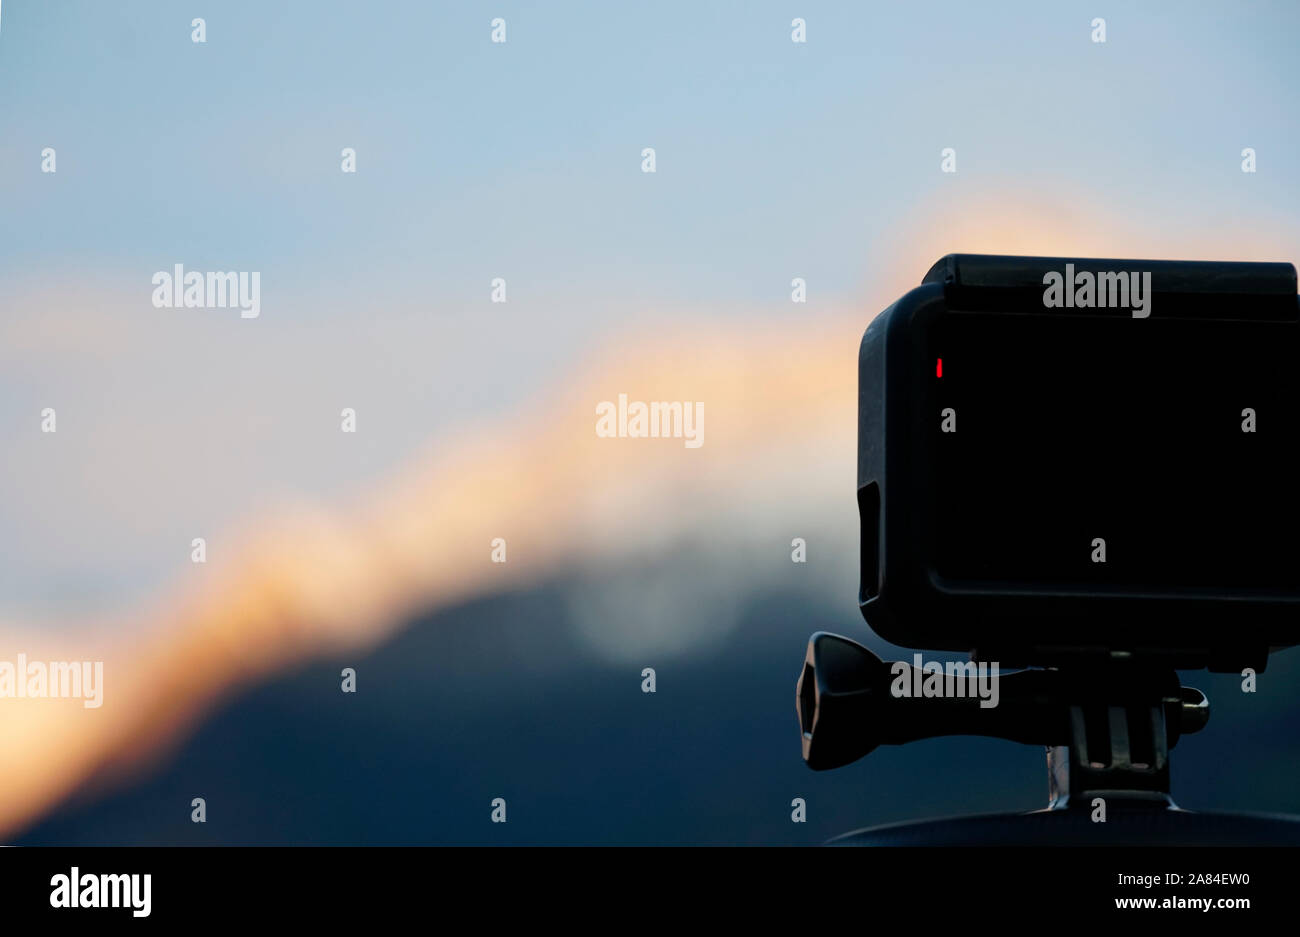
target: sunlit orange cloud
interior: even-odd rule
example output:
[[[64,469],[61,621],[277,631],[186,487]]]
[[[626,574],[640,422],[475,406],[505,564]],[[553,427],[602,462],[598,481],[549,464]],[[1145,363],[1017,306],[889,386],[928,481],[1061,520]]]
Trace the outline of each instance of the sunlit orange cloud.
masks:
[[[568,383],[536,397],[505,423],[468,429],[450,445],[375,482],[367,497],[348,507],[294,504],[244,532],[231,559],[213,559],[203,586],[177,586],[125,619],[80,623],[74,639],[35,638],[30,629],[0,628],[0,647],[40,659],[105,660],[104,705],[86,710],[78,701],[0,700],[0,835],[14,835],[81,788],[112,784],[167,753],[195,719],[231,690],[313,656],[364,647],[380,640],[412,616],[546,578],[574,564],[633,553],[671,529],[697,524],[684,502],[728,497],[737,478],[761,475],[783,459],[822,458],[844,465],[845,503],[852,500],[858,341],[870,317],[915,283],[934,260],[950,251],[1279,260],[1295,245],[1295,232],[1257,232],[1255,240],[1182,232],[1158,242],[1116,218],[1064,209],[1046,200],[922,210],[913,230],[894,232],[872,268],[885,271],[863,286],[858,307],[814,315],[801,313],[747,327],[677,317],[648,334],[617,335]],[[687,450],[680,440],[603,440],[595,435],[595,405],[621,393],[640,400],[700,400],[705,406],[705,445]],[[507,540],[507,563],[490,563],[490,541],[497,536]],[[746,505],[757,513],[782,499],[780,486],[757,487],[773,500]]]

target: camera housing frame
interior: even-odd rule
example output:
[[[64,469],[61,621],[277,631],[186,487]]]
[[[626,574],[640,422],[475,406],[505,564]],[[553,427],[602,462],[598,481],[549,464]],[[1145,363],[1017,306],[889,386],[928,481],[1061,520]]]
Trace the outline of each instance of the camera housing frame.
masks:
[[[1006,316],[1069,314],[1084,329],[1088,314],[1044,308],[1045,276],[1068,268],[1095,276],[1112,271],[1149,271],[1148,312],[1163,318],[1210,320],[1228,330],[1241,321],[1284,324],[1300,352],[1300,312],[1293,264],[1031,257],[950,254],[936,262],[920,284],[878,315],[864,332],[859,355],[858,499],[861,529],[860,610],[871,628],[886,640],[904,647],[967,651],[977,660],[997,660],[1004,666],[1051,665],[1088,659],[1133,658],[1185,669],[1207,667],[1218,671],[1262,670],[1271,651],[1300,643],[1300,591],[1217,585],[1179,586],[1085,583],[986,582],[945,578],[936,567],[937,546],[927,535],[933,529],[935,464],[931,413],[924,408],[934,367],[930,337],[942,317],[970,312]]]

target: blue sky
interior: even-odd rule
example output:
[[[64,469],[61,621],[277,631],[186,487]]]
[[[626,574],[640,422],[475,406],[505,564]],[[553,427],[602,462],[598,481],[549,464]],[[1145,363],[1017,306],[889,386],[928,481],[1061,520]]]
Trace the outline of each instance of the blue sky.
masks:
[[[998,4],[716,3],[53,3],[7,0],[0,32],[0,422],[12,444],[0,480],[0,595],[17,602],[127,594],[163,581],[185,555],[158,545],[218,519],[258,510],[286,489],[328,494],[363,484],[459,426],[516,409],[605,340],[630,328],[668,331],[700,318],[817,328],[817,315],[878,304],[882,281],[916,280],[941,251],[985,249],[978,233],[1026,213],[1055,228],[1050,252],[1069,251],[1075,215],[1098,212],[1087,243],[1107,232],[1145,257],[1180,256],[1192,244],[1224,259],[1294,260],[1299,241],[1296,105],[1298,8],[1294,3]],[[179,262],[190,269],[262,271],[262,317],[252,323],[224,310],[154,310],[149,277]],[[349,460],[337,460],[303,420],[319,406],[326,427],[343,401],[369,406],[375,436]],[[70,438],[52,464],[32,416],[56,400]],[[808,278],[810,303],[791,312],[790,277]],[[489,304],[489,280],[507,278],[510,303]],[[1258,150],[1258,173],[1239,172],[1242,147]],[[957,149],[958,173],[939,172],[941,148]],[[357,149],[358,173],[339,172],[342,147]],[[57,148],[58,173],[40,173],[40,151]],[[507,43],[489,42],[491,18],[507,19]],[[644,146],[657,148],[657,174],[639,171]],[[207,43],[190,42],[192,17],[206,17]],[[807,20],[807,44],[790,42],[792,18]],[[1106,17],[1107,43],[1090,41],[1095,16]]]
[[[1297,195],[1295,101],[1300,85],[1292,44],[1300,13],[1293,4],[1150,4],[1107,11],[1094,4],[955,4],[685,3],[632,4],[222,3],[209,10],[166,3],[10,3],[0,35],[0,184],[9,223],[0,234],[0,273],[43,277],[72,264],[84,276],[127,276],[136,265],[158,270],[175,261],[267,270],[282,295],[343,300],[296,315],[354,314],[350,301],[386,295],[420,296],[433,308],[480,301],[485,279],[510,273],[520,301],[641,296],[735,307],[783,299],[786,278],[772,272],[796,266],[826,295],[854,296],[871,272],[871,251],[922,202],[1034,182],[1070,189],[1078,197],[1199,224],[1229,211],[1291,215]],[[1260,152],[1260,174],[1243,181],[1237,153],[1248,144]],[[642,146],[656,146],[660,171],[651,179],[638,172]],[[37,174],[40,147],[59,152],[57,179]],[[354,178],[338,172],[340,148],[358,149],[360,170]],[[943,146],[958,150],[957,178],[936,171]],[[207,13],[208,43],[189,42],[189,19]],[[808,43],[791,44],[789,22],[796,15],[808,20]],[[491,17],[507,18],[508,43],[489,42]],[[1089,22],[1107,16],[1107,43],[1091,43]]]

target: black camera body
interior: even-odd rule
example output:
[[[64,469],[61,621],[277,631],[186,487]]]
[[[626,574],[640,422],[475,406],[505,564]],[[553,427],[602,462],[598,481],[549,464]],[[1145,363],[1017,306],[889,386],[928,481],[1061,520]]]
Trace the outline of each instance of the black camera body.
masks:
[[[953,254],[940,259],[916,287],[875,318],[862,338],[859,369],[858,501],[861,521],[861,612],[878,635],[905,647],[967,651],[1006,666],[1048,665],[1090,657],[1149,659],[1175,668],[1262,669],[1271,650],[1300,643],[1300,492],[1295,473],[1300,446],[1300,312],[1293,264],[1009,257]]]

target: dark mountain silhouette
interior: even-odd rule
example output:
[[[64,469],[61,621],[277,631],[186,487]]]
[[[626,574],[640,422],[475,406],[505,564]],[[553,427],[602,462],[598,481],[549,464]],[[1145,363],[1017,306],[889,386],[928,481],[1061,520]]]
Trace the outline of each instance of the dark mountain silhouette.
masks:
[[[313,663],[242,693],[215,712],[155,769],[120,790],[83,794],[19,837],[23,844],[560,844],[816,843],[862,825],[941,815],[1035,808],[1043,804],[1046,782],[1043,750],[985,739],[944,739],[880,750],[852,766],[822,774],[807,770],[800,759],[793,691],[808,634],[820,627],[862,639],[867,632],[850,601],[811,607],[807,595],[786,592],[754,597],[731,637],[676,657],[623,666],[595,658],[570,624],[561,584],[495,597],[420,619],[380,647],[361,655]],[[1242,694],[1236,675],[1188,674],[1185,680],[1209,693],[1215,713],[1206,732],[1183,741],[1174,752],[1175,796],[1184,807],[1300,812],[1297,652],[1276,655],[1256,694]],[[340,669],[357,668],[358,693],[340,693]],[[641,692],[641,666],[656,667],[657,693]],[[491,800],[506,798],[508,823],[490,823]],[[191,799],[206,798],[207,823],[191,823]],[[791,823],[791,800],[807,801],[807,823]]]

